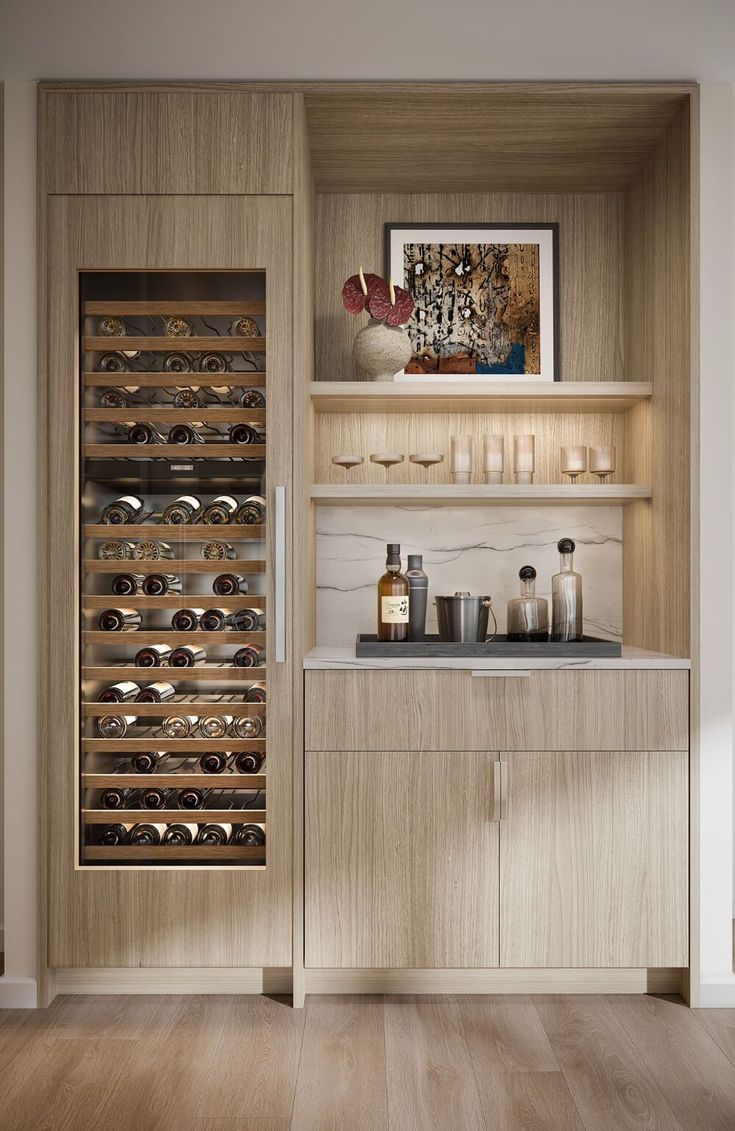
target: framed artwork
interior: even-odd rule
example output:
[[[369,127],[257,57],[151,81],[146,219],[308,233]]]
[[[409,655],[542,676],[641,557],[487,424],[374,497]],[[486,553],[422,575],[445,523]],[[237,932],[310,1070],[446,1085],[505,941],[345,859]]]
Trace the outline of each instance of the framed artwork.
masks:
[[[559,379],[558,260],[558,224],[385,224],[386,274],[410,292],[416,305],[408,325],[413,354],[404,371],[396,375],[396,380],[420,380],[451,376],[503,381],[551,381]]]

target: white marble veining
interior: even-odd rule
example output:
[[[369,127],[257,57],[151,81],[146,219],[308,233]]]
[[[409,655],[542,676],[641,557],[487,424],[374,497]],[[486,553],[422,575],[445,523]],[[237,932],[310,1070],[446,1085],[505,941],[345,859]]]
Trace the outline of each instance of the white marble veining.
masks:
[[[322,507],[317,509],[317,645],[353,646],[357,634],[375,632],[376,582],[384,568],[386,542],[400,542],[404,566],[407,553],[422,553],[430,584],[427,631],[437,632],[433,596],[462,590],[492,596],[500,633],[505,631],[507,600],[518,593],[518,570],[527,563],[537,569],[537,593],[550,598],[550,578],[560,568],[556,545],[560,537],[569,536],[576,541],[575,568],[582,574],[585,630],[588,634],[619,641],[622,634],[622,509],[617,507],[487,507]]]
[[[434,669],[467,670],[501,676],[516,675],[522,676],[536,670],[591,669],[617,670],[632,669],[690,669],[691,660],[647,651],[623,645],[621,657],[562,658],[509,657],[478,657],[398,658],[356,657],[354,645],[344,647],[323,645],[315,648],[304,658],[304,668],[322,670],[389,669]]]

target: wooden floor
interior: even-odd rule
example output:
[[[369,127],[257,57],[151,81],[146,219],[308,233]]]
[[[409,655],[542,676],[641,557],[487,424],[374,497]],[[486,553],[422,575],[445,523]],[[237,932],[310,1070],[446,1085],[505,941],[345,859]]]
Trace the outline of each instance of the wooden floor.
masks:
[[[140,1131],[372,1131],[376,1129],[462,1131],[576,1131],[733,1131],[735,1127],[735,1010],[691,1012],[675,997],[310,997],[304,1011],[293,1011],[286,999],[250,997],[129,997],[59,997],[48,1011],[0,1011],[0,1130]]]

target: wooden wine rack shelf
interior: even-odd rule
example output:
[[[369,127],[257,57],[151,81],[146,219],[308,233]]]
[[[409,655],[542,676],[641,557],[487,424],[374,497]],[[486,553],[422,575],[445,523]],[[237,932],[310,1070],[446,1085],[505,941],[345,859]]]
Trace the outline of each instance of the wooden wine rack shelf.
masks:
[[[243,423],[265,425],[265,408],[242,408],[236,405],[230,406],[183,408],[151,407],[147,405],[134,405],[129,407],[119,408],[88,408],[84,410],[84,419],[86,423],[101,422],[121,423],[142,422],[157,423],[162,422],[171,424],[196,422],[209,423]]]
[[[182,788],[217,788],[256,791],[266,789],[266,774],[249,775],[226,772],[219,774],[183,773],[122,774],[116,773],[82,773],[83,788],[100,789],[121,787]]]
[[[191,594],[185,595],[177,594],[160,597],[150,597],[137,593],[134,598],[135,607],[142,611],[147,609],[154,610],[173,610],[185,607],[190,607],[189,602],[203,600],[207,607],[214,607],[230,611],[234,611],[245,608],[255,608],[264,609],[266,601],[265,596],[253,594],[243,594],[236,597],[222,597],[211,594]],[[84,609],[99,610],[111,607],[111,599],[116,600],[114,595],[87,595],[83,597]],[[122,562],[121,573],[136,573],[134,568],[125,568]],[[207,636],[214,635],[207,632]],[[134,562],[129,564],[134,567]]]
[[[81,742],[83,751],[93,753],[115,752],[121,755],[154,749],[161,752],[186,754],[191,753],[203,753],[209,751],[223,751],[233,753],[253,751],[265,753],[266,745],[265,739],[254,739],[246,740],[227,737],[219,739],[175,738],[171,739],[158,735],[150,735],[140,738],[111,739],[107,738],[83,738]]]
[[[265,456],[265,444],[237,444],[226,442],[207,442],[200,444],[176,444],[162,443],[140,444],[118,443],[93,443],[84,445],[84,456],[91,459],[120,458],[139,460],[143,458],[162,458],[186,461],[205,458],[230,458],[234,460],[263,460]]]
[[[155,667],[139,667],[132,664],[121,663],[113,665],[89,665],[82,667],[83,678],[91,680],[113,680],[128,679],[138,682],[152,682],[156,680],[163,679],[174,684],[178,682],[215,682],[221,684],[231,682],[243,682],[266,686],[266,666],[250,667],[239,667],[229,664],[207,664],[189,668],[172,668],[167,665]]]
[[[252,560],[230,559],[223,561],[175,559],[161,559],[153,561],[142,561],[127,559],[120,561],[85,559],[82,566],[86,572],[110,573],[133,572],[142,574],[166,572],[178,575],[187,573],[214,574],[225,572],[244,574],[263,573],[267,567],[263,559]],[[118,527],[110,527],[110,531],[117,531]],[[119,599],[113,598],[111,603]]]
[[[244,632],[237,632],[229,630],[206,632],[208,631],[176,632],[169,628],[158,630],[146,630],[114,632],[83,630],[83,643],[89,645],[118,645],[122,641],[136,643],[144,646],[152,644],[175,642],[176,646],[184,646],[188,644],[204,645],[209,644],[213,646],[227,644],[242,646],[246,644],[263,645],[267,636],[264,631]],[[214,602],[208,602],[201,607],[213,606]]]
[[[234,718],[247,717],[254,715],[265,715],[266,703],[251,703],[224,701],[201,703],[203,702],[182,701],[155,703],[129,701],[124,703],[82,702],[81,709],[84,717],[101,717],[112,714],[129,714],[138,717],[153,717],[190,716],[205,717],[211,715],[229,715]]]
[[[139,823],[143,822],[160,824],[173,823],[218,823],[222,822],[235,824],[248,823],[264,824],[266,819],[266,810],[214,809],[175,809],[154,810],[144,809],[81,809],[86,824]]]
[[[259,337],[192,336],[188,337],[140,336],[135,335],[122,337],[96,336],[88,336],[83,339],[83,349],[88,352],[135,352],[196,353],[266,353],[266,338]]]
[[[262,524],[245,525],[241,524],[197,524],[189,525],[164,523],[160,521],[153,520],[143,524],[125,524],[115,525],[103,523],[85,524],[83,530],[85,538],[102,540],[117,539],[123,540],[141,538],[173,543],[177,542],[208,541],[216,540],[230,543],[251,540],[263,540],[266,536],[266,527]],[[220,572],[232,572],[228,567],[234,563],[234,559],[222,559],[211,564],[220,567]],[[122,568],[126,561],[133,566],[139,563],[134,559],[123,559],[118,563]],[[167,559],[162,558],[156,563],[160,566],[166,566]]]
[[[153,388],[184,388],[261,387],[266,384],[266,371],[260,370],[251,371],[225,371],[220,373],[151,371],[124,371],[120,372],[100,371],[85,371],[84,382],[86,387],[120,387],[133,386]]]
[[[235,863],[256,860],[265,861],[266,846],[241,846],[235,845],[219,846],[197,845],[187,846],[161,845],[149,847],[128,845],[111,846],[85,845],[84,850],[85,859],[92,861],[106,861],[117,864],[123,862],[140,863],[146,860],[151,860],[182,863],[207,862],[214,864],[231,862]],[[158,823],[153,820],[144,823]],[[191,820],[183,823],[196,823]]]
[[[188,300],[141,300],[93,301],[89,300],[83,304],[84,315],[144,315],[161,316],[172,315],[193,316],[200,315],[261,316],[265,314],[265,301],[233,301],[211,300],[202,301]],[[169,341],[180,341],[180,338],[170,338]],[[112,341],[116,339],[105,338]]]

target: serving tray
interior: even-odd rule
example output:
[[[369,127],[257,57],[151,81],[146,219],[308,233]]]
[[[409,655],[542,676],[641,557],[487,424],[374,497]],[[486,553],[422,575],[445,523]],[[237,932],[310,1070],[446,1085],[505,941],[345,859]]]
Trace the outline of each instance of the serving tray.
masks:
[[[356,643],[356,657],[409,658],[473,657],[484,658],[562,658],[621,657],[623,648],[619,642],[586,636],[580,641],[563,643],[550,641],[517,642],[508,640],[506,636],[500,635],[485,643],[466,643],[444,642],[436,635],[427,635],[423,642],[378,642],[376,635],[359,634]]]

